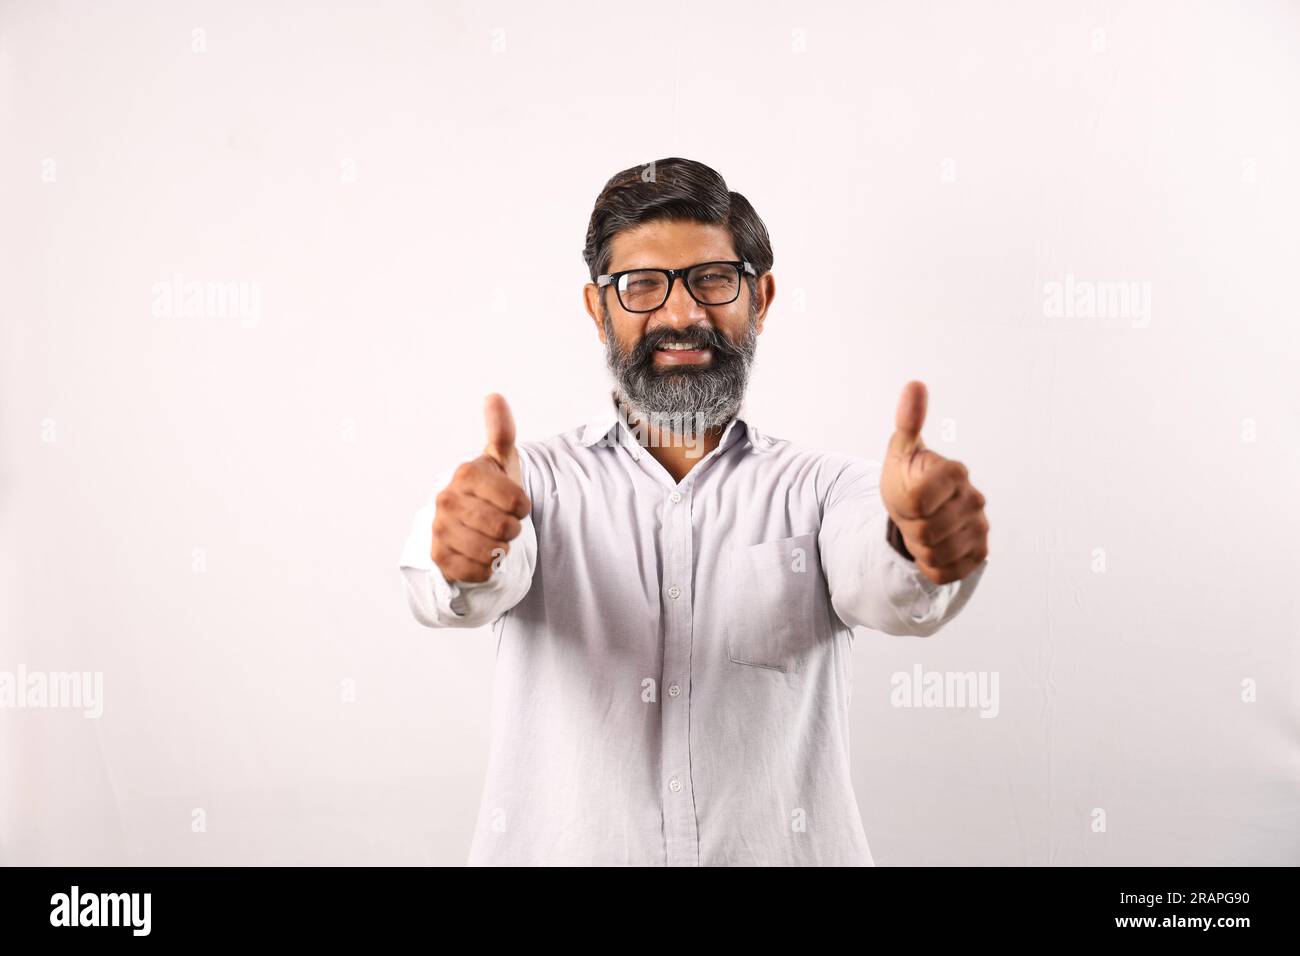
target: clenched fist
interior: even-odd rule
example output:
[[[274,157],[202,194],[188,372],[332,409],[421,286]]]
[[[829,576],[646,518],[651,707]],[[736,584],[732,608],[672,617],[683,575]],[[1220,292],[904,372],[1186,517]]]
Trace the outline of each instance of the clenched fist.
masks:
[[[984,513],[985,497],[969,482],[967,468],[958,461],[947,459],[925,448],[920,436],[926,413],[927,395],[924,384],[916,380],[905,385],[896,414],[896,429],[891,438],[881,475],[881,495],[889,514],[901,535],[903,544],[925,576],[939,585],[962,579],[987,557],[989,523]]]
[[[529,514],[532,503],[522,485],[520,460],[515,447],[515,425],[508,405],[502,395],[488,395],[485,405],[487,444],[483,455],[456,468],[449,485],[437,494],[430,556],[448,582],[479,583],[490,579],[498,561],[509,551],[509,544],[522,530],[521,520]]]

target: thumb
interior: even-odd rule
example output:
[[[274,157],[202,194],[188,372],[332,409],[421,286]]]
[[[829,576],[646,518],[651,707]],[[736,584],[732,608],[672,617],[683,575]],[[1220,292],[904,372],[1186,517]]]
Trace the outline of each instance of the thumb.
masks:
[[[487,437],[486,454],[494,459],[503,469],[510,471],[510,464],[513,457],[516,431],[512,413],[504,397],[496,393],[487,396],[484,407],[484,413]]]
[[[916,451],[924,447],[920,434],[924,423],[927,406],[927,390],[923,382],[913,380],[905,385],[900,397],[896,413],[895,430],[890,440],[889,454],[909,457]]]

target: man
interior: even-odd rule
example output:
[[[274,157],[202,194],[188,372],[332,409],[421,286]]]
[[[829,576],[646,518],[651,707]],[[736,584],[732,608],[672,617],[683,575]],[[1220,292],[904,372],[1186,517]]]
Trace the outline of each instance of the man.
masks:
[[[401,564],[416,619],[431,627],[494,627],[497,641],[490,762],[469,862],[473,864],[718,865],[872,865],[849,771],[849,656],[854,625],[892,634],[931,635],[961,611],[986,567],[988,520],[965,467],[926,449],[921,439],[927,393],[919,381],[905,386],[883,465],[843,455],[809,451],[764,434],[739,414],[752,359],[775,291],[769,234],[749,202],[706,165],[673,157],[616,174],[596,199],[584,253],[593,282],[584,287],[585,307],[605,348],[616,389],[594,421],[546,441],[517,443],[511,411],[500,394],[486,400],[486,451],[437,482],[435,499],[417,513]]]

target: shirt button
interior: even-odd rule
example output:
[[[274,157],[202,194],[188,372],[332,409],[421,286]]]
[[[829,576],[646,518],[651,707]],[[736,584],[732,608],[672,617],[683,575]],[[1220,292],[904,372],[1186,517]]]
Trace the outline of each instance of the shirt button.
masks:
[[[669,783],[669,787],[674,793],[678,792],[682,789],[682,785],[677,777],[672,777]]]
[[[682,500],[682,496],[680,492],[674,489],[669,496],[669,500],[674,504],[678,503]]]
[[[675,599],[679,598],[681,594],[681,589],[677,586],[671,586],[667,592],[670,598]]]
[[[670,696],[675,698],[679,696],[681,692],[681,688],[678,684],[674,683],[669,687],[668,691]]]

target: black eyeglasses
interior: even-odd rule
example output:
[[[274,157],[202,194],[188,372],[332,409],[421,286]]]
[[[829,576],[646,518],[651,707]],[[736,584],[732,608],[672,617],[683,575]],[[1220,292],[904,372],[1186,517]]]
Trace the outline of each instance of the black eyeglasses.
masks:
[[[671,293],[673,284],[678,277],[683,278],[688,292],[697,303],[707,306],[729,305],[739,297],[742,274],[757,275],[753,265],[744,260],[705,262],[681,269],[637,269],[596,276],[596,284],[601,287],[613,285],[624,310],[634,313],[652,312],[662,307]]]

